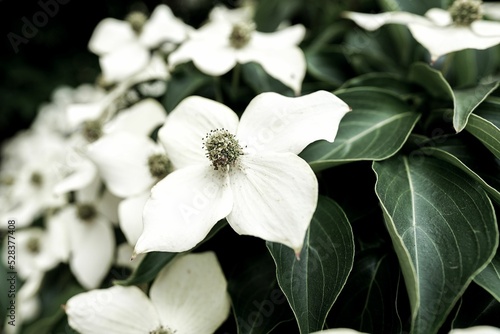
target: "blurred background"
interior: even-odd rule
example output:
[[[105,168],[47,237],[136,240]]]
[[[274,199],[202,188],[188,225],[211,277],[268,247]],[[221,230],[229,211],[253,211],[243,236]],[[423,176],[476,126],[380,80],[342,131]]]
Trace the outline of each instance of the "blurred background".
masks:
[[[208,8],[220,2],[231,6],[233,1],[201,0],[168,0],[160,1],[146,0],[142,1],[130,0],[108,0],[102,1],[88,0],[0,0],[0,22],[2,41],[2,50],[0,54],[0,144],[21,129],[28,128],[41,105],[50,102],[52,92],[58,87],[66,85],[74,88],[82,83],[93,83],[99,72],[98,58],[88,50],[87,44],[94,29],[101,19],[108,17],[123,19],[131,10],[140,9],[150,12],[159,4],[164,3],[171,7],[175,14],[191,25],[197,26],[205,19]]]

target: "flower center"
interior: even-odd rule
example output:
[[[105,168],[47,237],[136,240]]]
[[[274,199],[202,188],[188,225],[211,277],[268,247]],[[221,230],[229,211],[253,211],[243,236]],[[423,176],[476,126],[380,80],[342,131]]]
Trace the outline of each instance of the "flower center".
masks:
[[[28,239],[27,244],[27,248],[30,253],[34,254],[38,254],[40,251],[40,243],[39,239],[35,237],[32,237]]]
[[[160,327],[154,330],[149,332],[149,334],[172,334],[175,332],[168,329],[163,327],[164,326],[160,326]]]
[[[231,46],[237,49],[241,48],[247,45],[251,38],[252,33],[255,29],[255,24],[251,23],[235,23],[233,27],[232,31],[229,37],[230,43]]]
[[[206,156],[212,163],[214,170],[218,170],[220,168],[227,168],[229,166],[233,166],[237,160],[239,156],[243,154],[243,150],[235,136],[224,129],[215,129],[217,130],[212,130],[204,137],[204,149],[207,151]]]
[[[90,221],[96,217],[97,215],[97,211],[94,205],[90,204],[78,204],[77,207],[77,217],[84,221]]]
[[[140,34],[144,25],[147,21],[147,17],[143,12],[139,11],[133,11],[127,15],[125,20],[131,25],[133,30],[138,34]]]
[[[89,121],[85,121],[83,125],[83,135],[89,142],[93,142],[100,138],[102,135],[102,126],[99,120],[90,120]]]
[[[35,187],[39,187],[42,185],[43,181],[43,177],[40,173],[35,171],[35,172],[32,173],[30,179],[31,185],[32,183]]]
[[[453,21],[456,25],[467,26],[473,22],[481,19],[483,15],[481,6],[483,1],[477,0],[455,0],[453,4],[450,6],[449,11],[451,15]]]
[[[172,166],[170,161],[169,160],[166,155],[162,154],[154,154],[148,158],[148,162],[149,170],[152,176],[158,179],[162,179],[168,175],[172,170]]]

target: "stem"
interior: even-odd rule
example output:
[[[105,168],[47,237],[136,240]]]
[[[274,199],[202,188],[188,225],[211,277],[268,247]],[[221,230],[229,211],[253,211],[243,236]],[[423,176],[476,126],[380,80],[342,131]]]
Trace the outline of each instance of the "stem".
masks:
[[[221,86],[221,82],[220,77],[213,77],[214,79],[214,84],[215,98],[217,102],[223,103],[223,96]]]

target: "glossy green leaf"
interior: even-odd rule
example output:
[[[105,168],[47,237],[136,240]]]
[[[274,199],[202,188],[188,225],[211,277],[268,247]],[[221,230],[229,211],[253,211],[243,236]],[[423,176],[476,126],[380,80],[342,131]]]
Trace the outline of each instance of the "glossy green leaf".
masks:
[[[244,270],[233,269],[232,273],[236,271],[237,273],[228,278],[228,290],[232,299],[233,312],[236,322],[238,330],[238,334],[252,334],[269,333],[281,323],[289,321],[294,321],[294,317],[285,297],[278,284],[276,277],[276,268],[272,259],[268,252],[259,258],[241,264]]]
[[[456,131],[459,132],[463,130],[467,124],[470,115],[479,104],[486,99],[486,97],[499,87],[500,82],[496,81],[488,84],[481,84],[475,87],[470,88],[466,89],[454,90],[455,108],[454,107],[453,125]]]
[[[424,63],[415,63],[410,69],[409,79],[420,84],[428,91],[431,96],[445,100],[449,99],[453,101],[453,125],[456,132],[460,132],[464,129],[471,114],[478,106],[482,102],[498,87],[499,82],[493,82],[485,84],[480,84],[475,87],[460,89],[453,89],[446,80],[441,72]]]
[[[439,139],[431,139],[426,143],[422,143],[422,148],[416,151],[412,152],[412,156],[416,157],[419,153],[425,156],[431,156],[451,163],[465,172],[471,177],[481,184],[492,200],[500,204],[500,179],[496,176],[500,174],[500,167],[495,161],[492,155],[485,149],[477,145],[473,145],[468,141],[455,137]]]
[[[186,71],[174,73],[168,82],[168,87],[165,95],[163,99],[163,104],[167,112],[172,111],[182,100],[190,95],[194,94],[197,90],[206,84],[212,81],[210,77],[200,73],[196,71]]]
[[[486,290],[500,302],[500,251],[497,250],[497,254],[495,256],[491,261],[474,279],[475,282],[481,286]]]
[[[353,328],[365,333],[404,333],[404,325],[401,319],[407,319],[410,314],[402,277],[399,268],[395,255],[380,247],[381,248],[368,248],[356,254],[354,265],[353,269],[345,286],[333,307],[328,317],[328,324],[333,328]]]
[[[493,207],[490,200],[478,183],[458,168],[446,162],[430,157],[413,158],[404,156],[397,156],[384,161],[372,163],[377,177],[376,192],[380,200],[388,229],[404,276],[412,311],[412,333],[432,334],[437,332],[461,295],[476,274],[483,270],[494,255],[498,244],[498,229]]]
[[[358,76],[344,82],[341,88],[344,89],[356,87],[376,87],[376,88],[398,93],[400,95],[409,95],[414,93],[414,87],[408,82],[398,76],[394,74],[388,73],[367,73],[362,75]]]
[[[342,69],[348,65],[344,55],[336,48],[331,48],[328,50],[324,50],[317,52],[306,52],[305,54],[307,65],[307,70],[309,74],[319,80],[323,81],[336,87],[339,87],[347,79],[346,75]]]
[[[360,87],[339,91],[336,95],[344,101],[351,107],[352,111],[346,114],[340,124],[336,139],[333,143],[322,141],[315,142],[308,146],[300,155],[317,171],[352,161],[369,160],[381,160],[386,159],[398,152],[408,137],[419,118],[420,114],[409,110],[409,106],[398,97],[385,91],[372,88]]]
[[[163,268],[166,265],[180,253],[162,252],[148,252],[139,265],[127,279],[114,281],[114,284],[128,286],[151,282]],[[195,249],[211,238],[221,229],[227,224],[227,220],[221,220],[214,226],[205,239],[196,246],[193,250]]]
[[[288,301],[295,315],[301,333],[308,333],[322,329],[329,311],[343,287],[352,268],[354,253],[354,246],[352,230],[347,218],[341,208],[333,201],[326,197],[320,197],[317,208],[306,235],[304,245],[300,255],[300,261],[296,258],[292,249],[281,244],[267,242],[267,246],[276,264],[276,274],[278,282]]]
[[[465,129],[476,137],[498,158],[500,158],[500,102],[496,99],[492,101],[483,102],[475,112],[470,117]]]

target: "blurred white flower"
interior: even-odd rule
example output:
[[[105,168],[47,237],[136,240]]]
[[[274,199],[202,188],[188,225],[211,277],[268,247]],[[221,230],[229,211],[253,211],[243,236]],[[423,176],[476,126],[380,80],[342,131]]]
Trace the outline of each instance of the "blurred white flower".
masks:
[[[292,248],[298,254],[302,247],[304,236],[317,204],[317,178],[306,162],[297,156],[309,143],[321,139],[333,141],[341,119],[350,109],[345,103],[331,93],[320,91],[305,96],[292,98],[272,93],[263,93],[253,99],[239,121],[237,114],[223,104],[198,96],[191,96],[182,101],[169,115],[164,125],[159,132],[159,136],[174,167],[174,171],[154,186],[144,209],[144,230],[135,247],[136,253],[155,251],[181,252],[192,248],[202,240],[219,220],[227,217],[228,222],[237,233],[255,236],[270,241],[282,243]]]
[[[371,14],[352,12],[344,12],[343,16],[352,20],[366,30],[375,30],[386,24],[400,24],[407,25],[414,38],[429,51],[432,63],[440,57],[449,53],[469,48],[482,50],[492,47],[500,43],[500,22],[481,20],[484,11],[480,0],[456,0],[448,11],[440,8],[432,8],[422,16],[406,12],[388,12],[377,14]]]
[[[143,13],[134,12],[129,15],[127,21],[123,21],[112,18],[106,18],[97,25],[90,39],[88,46],[91,51],[100,56],[99,60],[104,80],[110,83],[121,81],[143,70],[150,60],[150,51],[165,43],[171,43],[178,44],[184,40],[190,27],[183,23],[180,19],[176,18],[168,6],[159,4],[148,19]]]
[[[169,55],[168,62],[171,67],[190,61],[201,71],[212,76],[220,76],[228,72],[238,63],[258,62],[268,74],[293,89],[296,94],[300,93],[302,83],[306,70],[306,63],[304,54],[298,45],[303,39],[305,34],[305,27],[300,24],[284,28],[278,31],[271,33],[258,32],[246,11],[239,9],[232,10],[216,7],[215,12],[210,15],[211,20],[199,29],[189,34],[189,39]]]
[[[66,197],[53,193],[53,189],[61,177],[56,165],[64,157],[66,145],[63,137],[52,132],[29,129],[18,133],[2,147],[2,164],[0,173],[2,177],[0,185],[0,194],[2,202],[0,209],[0,217],[5,220],[15,218],[17,222],[17,227],[24,227],[29,225],[46,210],[60,206],[66,203]]]
[[[451,330],[448,334],[500,334],[500,328],[496,327],[488,326],[474,326],[474,327],[455,329]]]
[[[150,288],[149,297],[136,286],[114,286],[108,289],[95,290],[77,295],[68,300],[65,306],[69,324],[72,328],[83,334],[98,333],[136,334],[151,333],[174,333],[178,334],[193,333],[212,333],[229,317],[230,303],[226,280],[214,252],[197,253],[179,256],[170,263],[160,272]]]
[[[47,223],[52,241],[57,247],[58,257],[64,262],[69,262],[70,268],[75,277],[82,286],[87,289],[97,288],[108,273],[114,261],[115,251],[115,238],[113,230],[113,224],[108,215],[102,212],[104,207],[108,212],[112,207],[117,212],[117,203],[112,197],[99,195],[99,182],[76,193],[76,202],[66,206],[49,218]]]

